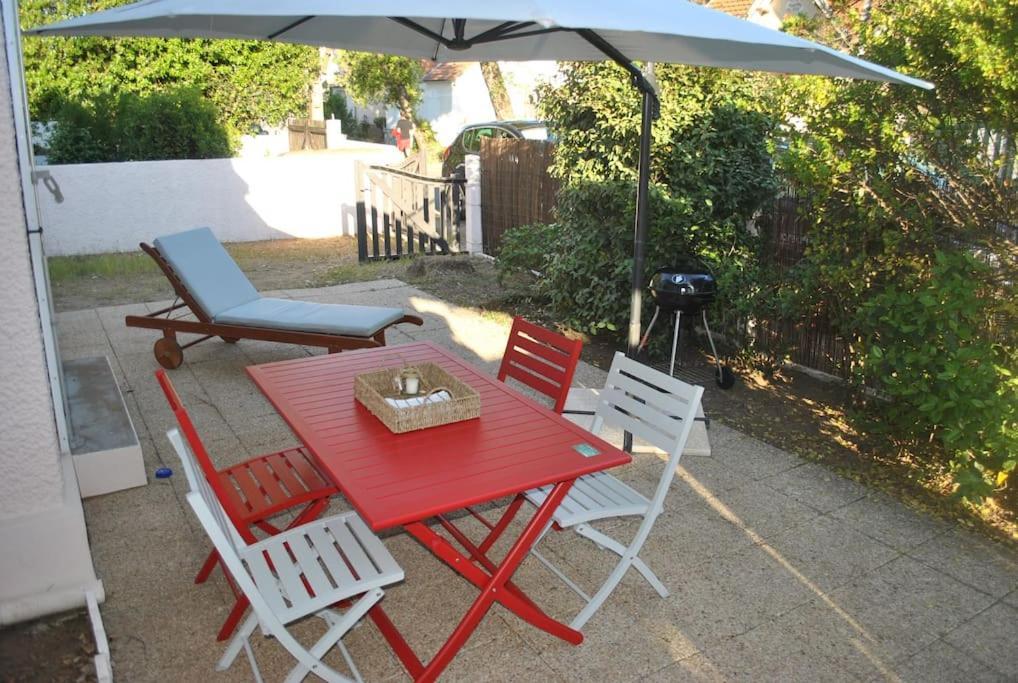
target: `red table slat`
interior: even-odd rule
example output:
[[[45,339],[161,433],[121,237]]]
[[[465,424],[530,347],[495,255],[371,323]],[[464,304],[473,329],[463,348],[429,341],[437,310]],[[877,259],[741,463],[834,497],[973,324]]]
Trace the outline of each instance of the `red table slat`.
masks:
[[[378,531],[549,484],[563,481],[630,462],[628,455],[430,342],[413,343],[248,367],[250,376],[374,531]],[[371,370],[431,361],[476,389],[481,397],[481,418],[402,434],[393,434],[354,398],[354,377]],[[587,458],[573,448],[586,443],[598,450],[598,454]]]

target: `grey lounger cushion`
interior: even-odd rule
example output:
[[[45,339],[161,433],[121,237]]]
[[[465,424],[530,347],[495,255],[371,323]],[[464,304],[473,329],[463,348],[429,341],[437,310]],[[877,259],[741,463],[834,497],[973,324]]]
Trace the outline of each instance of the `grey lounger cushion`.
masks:
[[[208,228],[198,228],[154,239],[155,247],[169,263],[201,307],[215,323],[304,332],[311,332],[368,337],[405,316],[403,309],[316,303],[262,297]]]
[[[213,319],[223,311],[259,299],[260,295],[216,238],[209,228],[199,228],[154,239],[154,246],[169,263],[206,314]]]
[[[379,330],[403,317],[403,309],[335,304],[325,304],[263,297],[220,313],[215,318],[216,323],[310,332],[328,333],[369,338]]]

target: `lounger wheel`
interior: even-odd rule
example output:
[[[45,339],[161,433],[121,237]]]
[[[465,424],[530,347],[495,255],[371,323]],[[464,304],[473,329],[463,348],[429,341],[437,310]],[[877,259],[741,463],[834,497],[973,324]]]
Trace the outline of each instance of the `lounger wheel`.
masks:
[[[157,361],[164,369],[175,369],[181,365],[183,361],[183,350],[179,344],[173,339],[164,337],[159,339],[155,342],[153,351]]]
[[[221,338],[225,343],[232,344],[236,344],[239,340],[240,339],[236,337],[232,337],[222,336]]]

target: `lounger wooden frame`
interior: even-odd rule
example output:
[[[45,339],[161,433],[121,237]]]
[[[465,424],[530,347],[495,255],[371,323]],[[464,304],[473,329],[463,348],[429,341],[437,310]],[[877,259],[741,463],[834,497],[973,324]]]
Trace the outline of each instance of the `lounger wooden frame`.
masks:
[[[158,330],[164,335],[155,342],[153,351],[157,362],[166,369],[176,369],[183,361],[183,350],[217,336],[227,343],[235,343],[241,339],[286,343],[325,348],[331,353],[360,348],[385,346],[385,330],[391,325],[403,323],[423,325],[422,317],[406,315],[381,329],[370,337],[361,337],[324,333],[293,331],[259,327],[215,323],[200,306],[167,260],[151,245],[142,242],[139,247],[155,261],[173,287],[177,300],[170,306],[143,316],[133,315],[125,317],[126,326]],[[190,309],[196,320],[170,317],[175,310]],[[202,335],[197,339],[181,345],[177,339],[177,333]]]

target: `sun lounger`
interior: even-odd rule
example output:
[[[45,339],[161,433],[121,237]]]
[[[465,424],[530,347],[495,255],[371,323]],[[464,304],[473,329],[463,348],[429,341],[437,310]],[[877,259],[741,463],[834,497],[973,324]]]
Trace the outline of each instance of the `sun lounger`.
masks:
[[[349,349],[385,346],[385,329],[397,323],[423,324],[420,317],[408,315],[400,308],[326,304],[261,296],[208,228],[199,228],[155,239],[153,246],[143,243],[139,247],[155,260],[173,287],[177,297],[173,305],[143,316],[126,316],[126,326],[160,330],[164,335],[154,344],[154,354],[160,365],[169,370],[180,366],[184,349],[216,336],[231,344],[243,338],[326,348],[330,354]],[[177,340],[177,333],[202,335],[182,346]],[[180,309],[189,309],[193,317],[172,317]]]

